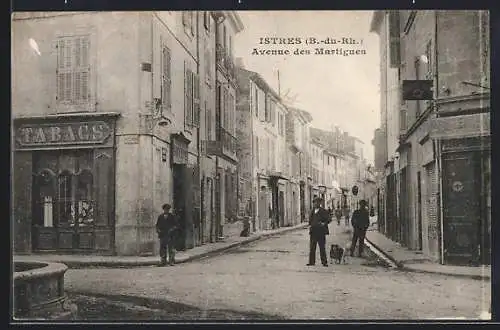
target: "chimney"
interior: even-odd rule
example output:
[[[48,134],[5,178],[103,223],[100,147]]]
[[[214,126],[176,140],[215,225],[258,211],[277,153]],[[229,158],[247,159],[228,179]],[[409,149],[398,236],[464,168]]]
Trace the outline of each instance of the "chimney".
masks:
[[[239,68],[243,68],[242,69],[246,66],[244,66],[243,58],[239,57],[238,56],[235,60],[235,66]]]

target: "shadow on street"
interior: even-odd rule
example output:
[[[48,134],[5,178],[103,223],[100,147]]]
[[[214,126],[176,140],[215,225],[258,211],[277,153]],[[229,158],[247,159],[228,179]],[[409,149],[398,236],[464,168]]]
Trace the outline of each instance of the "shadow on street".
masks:
[[[78,319],[86,321],[106,321],[111,320],[136,321],[140,320],[157,321],[170,321],[219,320],[282,320],[283,318],[279,316],[248,312],[242,312],[219,309],[213,309],[205,310],[184,304],[162,300],[145,299],[140,297],[126,296],[92,295],[68,292],[69,299],[78,306]]]

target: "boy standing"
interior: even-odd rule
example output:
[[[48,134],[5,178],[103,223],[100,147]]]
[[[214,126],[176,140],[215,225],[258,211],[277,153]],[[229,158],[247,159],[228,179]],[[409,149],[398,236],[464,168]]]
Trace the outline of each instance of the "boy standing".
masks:
[[[163,266],[167,265],[167,250],[168,252],[168,264],[172,267],[175,263],[175,247],[176,233],[179,226],[176,218],[171,212],[171,205],[167,204],[162,205],[163,213],[158,217],[156,225],[156,229],[160,240],[160,257],[161,259],[160,266]]]

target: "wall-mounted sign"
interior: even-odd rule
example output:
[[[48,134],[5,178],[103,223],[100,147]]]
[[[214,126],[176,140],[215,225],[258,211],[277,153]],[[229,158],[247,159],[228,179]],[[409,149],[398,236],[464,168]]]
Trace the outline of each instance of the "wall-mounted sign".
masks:
[[[171,139],[171,152],[172,164],[188,164],[188,148],[190,140],[185,137],[182,132],[177,134],[172,134]]]
[[[86,122],[48,123],[32,123],[19,125],[15,131],[15,139],[19,148],[47,147],[75,145],[87,145],[102,144],[106,142],[110,136],[114,134],[112,126],[103,121],[90,121]]]

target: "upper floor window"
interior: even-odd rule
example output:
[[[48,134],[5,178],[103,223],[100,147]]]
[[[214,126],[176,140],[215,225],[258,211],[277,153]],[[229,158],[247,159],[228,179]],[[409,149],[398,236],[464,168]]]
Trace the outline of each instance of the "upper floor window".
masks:
[[[184,79],[185,91],[184,114],[185,114],[185,125],[188,127],[198,127],[199,123],[200,104],[199,83],[199,76],[190,70],[185,63],[185,75]]]
[[[90,42],[91,40],[89,35],[79,35],[77,36],[66,36],[58,38],[56,43],[57,55],[57,68],[56,72],[57,78],[57,83],[56,100],[59,106],[80,106],[85,107],[88,112],[89,105],[91,108],[91,81]]]
[[[161,87],[162,91],[162,105],[163,109],[167,111],[171,111],[171,80],[171,52],[169,48],[163,45],[162,50],[162,57],[161,61],[162,71]]]

